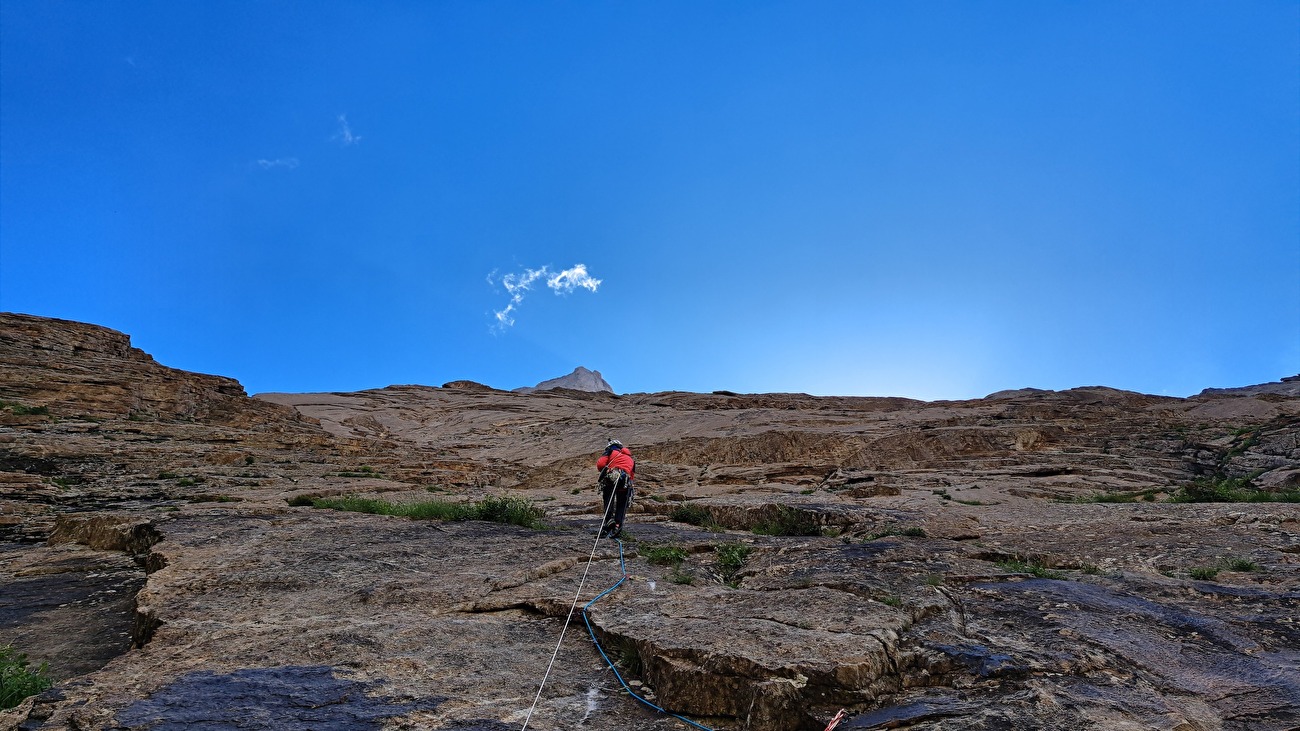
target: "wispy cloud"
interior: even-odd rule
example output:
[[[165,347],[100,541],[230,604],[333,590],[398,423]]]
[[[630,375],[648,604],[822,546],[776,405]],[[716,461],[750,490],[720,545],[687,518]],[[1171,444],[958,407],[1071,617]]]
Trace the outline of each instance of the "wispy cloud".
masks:
[[[266,170],[275,169],[296,169],[299,165],[299,159],[292,157],[287,158],[265,159],[258,159],[255,164],[259,167]]]
[[[558,295],[569,294],[577,288],[582,288],[594,293],[598,290],[601,281],[590,276],[584,264],[579,263],[568,269],[553,273],[547,265],[537,269],[526,269],[522,272],[509,273],[501,277],[500,283],[511,297],[505,308],[495,312],[496,327],[503,329],[511,326],[515,323],[514,314],[535,282],[544,278],[547,287]],[[489,284],[496,285],[495,270],[487,278]]]
[[[354,134],[348,122],[345,114],[339,114],[337,118],[339,125],[339,130],[332,139],[339,141],[344,146],[350,146],[360,141],[363,137]]]

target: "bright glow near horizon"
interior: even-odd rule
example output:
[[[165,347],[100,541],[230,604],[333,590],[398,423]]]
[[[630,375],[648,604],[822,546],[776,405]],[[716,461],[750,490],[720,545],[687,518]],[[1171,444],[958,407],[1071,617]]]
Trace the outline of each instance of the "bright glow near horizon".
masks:
[[[250,392],[336,390],[469,379],[508,389],[569,373],[578,364],[600,371],[619,392],[716,389],[964,399],[1007,388],[1101,385],[1176,396],[1300,373],[1300,4],[1188,2],[628,3],[613,4],[281,3],[228,7],[190,3],[31,3],[0,1],[0,309],[100,323],[125,332],[163,364],[238,378]],[[570,276],[518,302],[487,274],[542,270]]]

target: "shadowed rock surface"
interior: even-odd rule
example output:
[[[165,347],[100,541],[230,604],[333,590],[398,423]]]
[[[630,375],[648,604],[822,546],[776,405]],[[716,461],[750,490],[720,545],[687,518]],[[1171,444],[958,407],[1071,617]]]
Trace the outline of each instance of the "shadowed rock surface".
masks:
[[[0,717],[0,727],[93,729],[302,728],[518,729],[523,725],[592,551],[598,507],[592,464],[608,435],[619,435],[638,455],[638,489],[625,548],[629,580],[590,610],[593,629],[629,679],[654,702],[715,729],[821,730],[839,707],[851,712],[840,729],[1288,729],[1300,726],[1300,512],[1294,503],[1174,503],[1166,500],[1197,479],[1280,493],[1300,486],[1300,397],[1278,384],[1168,399],[1095,386],[1059,392],[1023,389],[962,402],[717,393],[502,392],[467,381],[336,394],[265,394],[250,400],[236,381],[168,369],[132,347],[124,334],[89,325],[4,313],[0,323],[0,638],[50,666],[58,685]],[[677,729],[685,725],[627,698],[579,623],[570,627],[529,729]],[[481,522],[428,521],[291,506],[289,500],[352,495],[400,502],[522,497],[545,509],[548,531]],[[601,541],[581,598],[586,602],[620,578],[618,546]]]

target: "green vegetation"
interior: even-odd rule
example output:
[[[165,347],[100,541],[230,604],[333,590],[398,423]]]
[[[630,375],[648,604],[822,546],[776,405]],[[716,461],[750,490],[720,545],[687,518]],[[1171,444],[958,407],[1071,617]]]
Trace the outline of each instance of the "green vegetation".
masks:
[[[296,507],[305,507],[314,506],[315,500],[318,499],[308,495],[299,495],[287,500],[289,506]]]
[[[1153,501],[1159,489],[1150,489],[1136,492],[1102,492],[1078,498],[1074,502],[1087,503],[1134,503],[1140,500]]]
[[[1256,563],[1248,559],[1236,557],[1232,557],[1225,560],[1224,564],[1228,570],[1242,572],[1252,572],[1260,570],[1260,566]]]
[[[815,493],[814,489],[808,488],[810,489],[805,489],[800,491],[801,496],[802,495],[811,495]]]
[[[634,641],[630,639],[624,638],[618,641],[612,649],[615,661],[626,674],[636,676],[642,673],[643,665],[639,649]]]
[[[1027,562],[1016,560],[999,561],[995,564],[1000,568],[1005,571],[1016,573],[1024,573],[1029,574],[1038,578],[1063,580],[1067,577],[1063,574],[1053,570],[1037,562]]]
[[[680,504],[675,506],[670,514],[670,519],[674,521],[699,526],[704,526],[712,523],[712,515],[706,508],[691,504]]]
[[[189,477],[185,477],[178,480],[176,484],[179,486],[187,487],[196,485],[197,481],[194,479]]]
[[[1300,490],[1273,492],[1258,489],[1253,485],[1251,477],[1234,478],[1222,477],[1203,477],[1183,486],[1169,501],[1174,502],[1187,503],[1210,502],[1300,502]]]
[[[1084,563],[1080,567],[1083,573],[1091,575],[1100,575],[1102,572],[1100,568],[1093,564]]]
[[[969,500],[954,498],[953,501],[960,504],[967,505],[975,506],[997,504],[995,503],[988,503],[983,501],[977,500]]]
[[[163,471],[158,473],[157,478],[160,479],[174,479],[180,477],[179,474],[168,471]]]
[[[48,664],[44,663],[34,669],[30,668],[26,655],[18,652],[10,645],[0,646],[0,710],[16,707],[26,698],[41,692],[53,684],[48,675]]]
[[[437,500],[407,503],[394,503],[377,499],[350,497],[309,499],[312,507],[374,514],[400,516],[416,519],[426,519],[450,521],[478,520],[508,524],[537,529],[544,527],[540,520],[546,514],[530,501],[522,498],[489,496],[477,502],[456,502]],[[305,495],[290,499],[290,504],[302,505]]]
[[[1191,578],[1201,580],[1211,580],[1215,579],[1220,569],[1214,567],[1202,566],[1189,569],[1189,574]]]
[[[663,566],[672,565],[678,565],[687,558],[688,552],[680,546],[668,545],[644,545],[639,548],[640,553],[650,564]]]
[[[882,603],[895,608],[900,608],[903,603],[901,597],[894,595],[888,595],[878,600]]]
[[[48,407],[44,406],[29,406],[15,402],[0,400],[0,410],[7,410],[16,416],[31,415],[49,415]]]
[[[244,458],[244,460],[246,465],[253,465],[256,461],[255,456],[249,455]]]
[[[944,577],[940,574],[928,574],[925,580],[925,583],[930,586],[938,586],[944,584]]]
[[[744,564],[753,550],[752,546],[742,543],[734,542],[715,545],[714,550],[718,557],[718,563],[728,581],[737,573]]]
[[[774,536],[817,536],[822,534],[822,528],[817,522],[814,514],[786,506],[777,506],[773,516],[756,524],[752,529],[755,534]]]
[[[939,496],[943,500],[952,500],[952,496],[948,492],[946,488],[943,489],[931,490],[932,494]]]

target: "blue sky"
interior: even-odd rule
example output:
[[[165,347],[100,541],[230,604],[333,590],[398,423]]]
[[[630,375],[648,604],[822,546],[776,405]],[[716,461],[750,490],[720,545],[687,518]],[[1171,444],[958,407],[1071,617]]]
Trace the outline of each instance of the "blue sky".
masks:
[[[279,2],[275,3],[43,2],[0,0],[0,309],[93,322],[121,330],[165,365],[237,377],[251,392],[344,390],[469,378],[501,388],[529,385],[584,365],[601,371],[619,392],[717,389],[966,399],[1004,388],[1104,385],[1173,396],[1300,373],[1300,2]],[[506,287],[540,270],[527,290]]]

